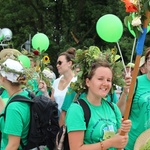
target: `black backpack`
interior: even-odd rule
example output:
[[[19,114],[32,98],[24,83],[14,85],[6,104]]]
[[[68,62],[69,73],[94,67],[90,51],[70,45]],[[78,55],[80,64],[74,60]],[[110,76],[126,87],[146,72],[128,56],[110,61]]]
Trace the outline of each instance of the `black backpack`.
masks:
[[[67,131],[67,127],[68,126],[64,125],[62,126],[61,126],[59,131],[56,137],[56,150],[70,150],[69,146],[68,135]],[[80,100],[74,102],[77,103],[82,107],[84,114],[84,116],[86,124],[86,129],[87,127],[89,122],[90,116],[91,118],[91,113],[90,109],[88,105],[84,100],[80,99]],[[115,113],[114,107],[112,103],[107,101],[106,101],[110,106],[114,112]]]
[[[37,150],[43,149],[47,149],[53,150],[55,147],[55,142],[56,136],[59,130],[58,115],[58,107],[57,103],[53,101],[49,98],[43,95],[35,96],[31,93],[29,91],[30,97],[33,99],[31,100],[23,96],[18,95],[14,96],[6,106],[5,110],[3,115],[5,120],[5,116],[7,109],[8,105],[13,102],[17,102],[16,101],[29,103],[31,104],[30,109],[30,115],[31,113],[30,120],[30,126],[28,135],[27,140],[27,145],[25,145],[22,143],[22,139],[20,145],[22,146],[23,150],[28,150],[33,148],[37,148]]]

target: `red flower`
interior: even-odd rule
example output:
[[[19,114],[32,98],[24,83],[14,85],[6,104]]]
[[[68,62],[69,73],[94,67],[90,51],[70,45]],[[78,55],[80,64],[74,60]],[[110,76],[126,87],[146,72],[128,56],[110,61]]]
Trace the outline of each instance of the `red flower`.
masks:
[[[127,12],[137,12],[138,10],[138,9],[134,4],[129,1],[131,0],[121,0],[125,3],[126,11]]]
[[[35,50],[33,51],[34,55],[38,55],[37,56],[39,55],[39,51],[37,50]]]

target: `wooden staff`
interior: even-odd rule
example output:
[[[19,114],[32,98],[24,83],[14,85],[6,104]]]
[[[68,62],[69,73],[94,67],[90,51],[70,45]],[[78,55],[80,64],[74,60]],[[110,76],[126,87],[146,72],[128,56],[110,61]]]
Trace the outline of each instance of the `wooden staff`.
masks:
[[[150,19],[150,13],[148,10],[146,13],[146,17],[147,17],[144,21],[143,27],[143,31],[144,31],[140,36],[137,42],[136,49],[136,53],[137,53],[136,57],[135,64],[132,77],[131,83],[128,96],[128,99],[126,103],[126,107],[124,116],[124,120],[127,120],[129,116],[133,98],[134,90],[135,85],[137,76],[138,75],[140,60],[143,50],[145,40],[147,31],[147,27]],[[125,134],[122,130],[120,135],[125,135]],[[117,149],[120,150],[122,149]]]

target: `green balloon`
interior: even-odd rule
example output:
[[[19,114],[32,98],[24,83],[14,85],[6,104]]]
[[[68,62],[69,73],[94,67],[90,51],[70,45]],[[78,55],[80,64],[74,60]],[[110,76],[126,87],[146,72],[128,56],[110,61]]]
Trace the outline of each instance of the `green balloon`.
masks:
[[[4,39],[4,35],[1,30],[0,28],[0,41]]]
[[[29,68],[30,68],[30,61],[29,57],[28,57],[25,55],[20,55],[19,57],[18,55],[18,60],[20,60],[20,61],[24,67]]]
[[[48,38],[45,34],[41,33],[38,33],[34,35],[32,39],[32,47],[35,49],[41,51],[39,52],[46,51],[48,49],[50,42]]]
[[[108,14],[106,15],[105,15],[99,18],[99,19],[96,24],[96,30],[98,34],[104,41],[109,42],[118,42],[118,41],[121,37],[123,33],[123,25],[120,19],[116,16],[112,14]]]

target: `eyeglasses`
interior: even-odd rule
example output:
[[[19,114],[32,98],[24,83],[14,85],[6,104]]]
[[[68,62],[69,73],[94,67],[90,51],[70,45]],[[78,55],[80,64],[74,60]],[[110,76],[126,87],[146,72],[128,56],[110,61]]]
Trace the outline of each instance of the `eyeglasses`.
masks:
[[[60,65],[62,64],[62,61],[59,61],[55,64]]]
[[[145,60],[150,61],[150,57],[146,57],[148,58]]]

